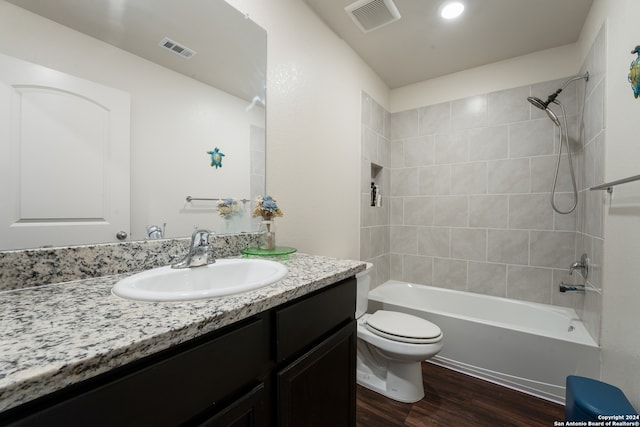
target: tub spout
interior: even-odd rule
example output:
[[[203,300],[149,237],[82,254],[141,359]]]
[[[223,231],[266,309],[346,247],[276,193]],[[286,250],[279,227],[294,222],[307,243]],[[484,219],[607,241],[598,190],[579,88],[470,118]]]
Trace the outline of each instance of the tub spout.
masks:
[[[559,286],[559,290],[561,293],[570,292],[585,292],[585,286],[583,285],[572,285],[561,282]]]

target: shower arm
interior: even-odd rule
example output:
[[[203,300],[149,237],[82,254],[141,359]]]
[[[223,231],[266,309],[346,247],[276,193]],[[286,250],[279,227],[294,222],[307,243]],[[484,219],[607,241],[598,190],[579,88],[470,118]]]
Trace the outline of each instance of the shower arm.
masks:
[[[554,93],[549,96],[547,102],[549,103],[554,102],[557,96],[571,83],[577,80],[579,80],[583,79],[586,81],[590,80],[589,79],[589,73],[588,71],[583,75],[578,75],[573,77],[568,80]]]
[[[574,81],[578,80],[583,79],[586,81],[590,80],[589,79],[589,73],[588,71],[583,75],[581,75],[575,76],[567,81],[563,85],[560,89],[561,90],[565,89],[568,85]]]

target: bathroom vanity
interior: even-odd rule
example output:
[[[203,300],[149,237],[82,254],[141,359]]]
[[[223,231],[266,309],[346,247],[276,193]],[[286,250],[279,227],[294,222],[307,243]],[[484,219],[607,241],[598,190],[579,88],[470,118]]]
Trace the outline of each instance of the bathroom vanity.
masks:
[[[2,305],[7,318],[0,319],[2,335],[0,362],[0,425],[105,425],[166,426],[181,425],[222,426],[355,426],[355,361],[356,341],[354,315],[356,291],[355,274],[365,268],[360,262],[296,254],[284,262],[290,270],[288,276],[272,286],[232,296],[180,303],[153,303],[124,300],[111,294],[110,287],[124,275],[98,278],[3,293]]]

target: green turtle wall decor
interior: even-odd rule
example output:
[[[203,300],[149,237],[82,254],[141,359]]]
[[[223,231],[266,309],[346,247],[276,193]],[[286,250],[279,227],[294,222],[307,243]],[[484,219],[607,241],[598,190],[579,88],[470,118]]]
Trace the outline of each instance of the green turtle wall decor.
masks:
[[[638,56],[631,62],[629,76],[628,74],[628,79],[631,84],[635,99],[640,96],[640,44],[631,51],[631,55],[632,54],[636,53]]]
[[[215,168],[222,167],[222,159],[225,155],[221,152],[220,152],[218,147],[216,147],[213,151],[209,151],[206,153],[211,155],[211,162],[210,166]]]

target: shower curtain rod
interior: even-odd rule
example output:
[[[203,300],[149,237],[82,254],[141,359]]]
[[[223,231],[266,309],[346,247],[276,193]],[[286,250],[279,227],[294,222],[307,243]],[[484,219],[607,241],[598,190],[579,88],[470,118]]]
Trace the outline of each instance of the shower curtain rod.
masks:
[[[630,177],[606,183],[596,186],[590,187],[590,190],[604,190],[606,189],[610,194],[613,190],[613,186],[640,180],[640,175],[636,175]]]

